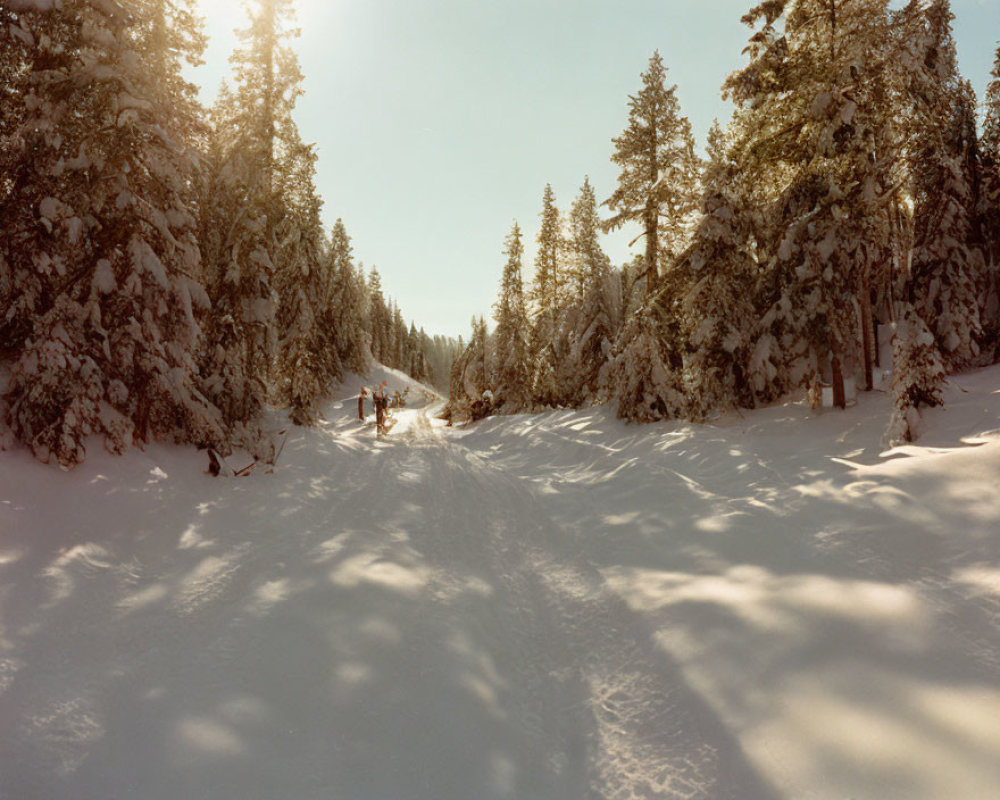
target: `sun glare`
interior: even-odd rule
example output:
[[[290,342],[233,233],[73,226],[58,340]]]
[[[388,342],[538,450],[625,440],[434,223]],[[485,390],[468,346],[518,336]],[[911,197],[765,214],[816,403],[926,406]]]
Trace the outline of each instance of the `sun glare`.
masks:
[[[254,5],[254,0],[196,0],[200,13],[211,23],[217,23],[235,26],[240,25],[247,15],[247,6]],[[314,13],[324,7],[329,5],[329,0],[293,0],[292,4],[295,10],[297,19],[301,22],[308,20]]]

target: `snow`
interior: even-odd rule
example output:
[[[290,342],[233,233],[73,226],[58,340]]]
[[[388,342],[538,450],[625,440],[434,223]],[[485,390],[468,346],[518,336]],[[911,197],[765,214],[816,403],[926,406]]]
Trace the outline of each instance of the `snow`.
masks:
[[[110,261],[106,259],[100,259],[97,263],[92,281],[93,287],[103,294],[108,294],[114,291],[116,287],[116,282],[114,272]]]
[[[93,446],[86,463],[68,474],[36,463],[21,449],[0,456],[0,798],[314,798],[438,800],[637,798],[989,800],[1000,782],[1000,367],[959,377],[946,389],[947,408],[926,414],[926,436],[916,445],[878,452],[891,401],[881,393],[864,394],[848,411],[815,411],[794,402],[713,424],[624,425],[606,408],[487,419],[469,428],[448,428],[434,418],[435,400],[396,411],[397,424],[383,440],[356,419],[358,386],[388,380],[389,391],[406,386],[403,375],[379,368],[364,379],[352,375],[317,429],[292,428],[273,475],[261,469],[244,479],[210,478],[203,452],[157,445],[116,459]]]

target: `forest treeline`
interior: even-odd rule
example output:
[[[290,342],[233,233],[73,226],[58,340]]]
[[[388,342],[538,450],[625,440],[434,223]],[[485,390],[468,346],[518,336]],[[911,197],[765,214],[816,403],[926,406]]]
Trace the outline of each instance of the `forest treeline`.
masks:
[[[456,417],[612,402],[624,420],[708,419],[730,409],[755,408],[806,388],[816,399],[826,385],[840,406],[850,379],[871,390],[884,374],[878,343],[891,340],[894,408],[886,439],[893,443],[910,440],[919,428],[919,407],[940,404],[946,374],[996,362],[1000,340],[1000,50],[977,125],[977,98],[958,68],[949,0],[913,0],[897,10],[886,0],[765,0],[741,17],[750,30],[746,66],[728,76],[721,91],[736,106],[729,124],[713,126],[702,158],[658,52],[651,59],[638,92],[629,98],[628,125],[613,142],[612,161],[621,169],[616,188],[600,205],[587,179],[568,214],[559,211],[551,185],[545,188],[531,285],[524,280],[524,242],[516,221],[505,242],[503,270],[491,334],[483,317],[473,318],[471,339],[450,375],[450,413]],[[642,254],[615,268],[601,249],[599,235],[628,223],[638,226]]]
[[[198,65],[207,42],[193,0],[6,0],[0,7],[0,376],[8,385],[0,400],[0,445],[22,442],[41,460],[69,467],[84,460],[86,437],[99,434],[112,452],[155,440],[192,442],[227,453],[236,445],[255,452],[265,445],[260,423],[267,404],[287,407],[297,424],[316,421],[320,405],[346,373],[366,374],[371,359],[446,387],[451,362],[462,345],[406,325],[399,306],[384,294],[378,271],[356,262],[342,221],[325,231],[315,181],[316,153],[300,136],[292,114],[304,80],[290,43],[297,35],[292,0],[254,0],[232,57],[232,79],[209,110],[200,105],[196,88],[184,76],[185,65]]]

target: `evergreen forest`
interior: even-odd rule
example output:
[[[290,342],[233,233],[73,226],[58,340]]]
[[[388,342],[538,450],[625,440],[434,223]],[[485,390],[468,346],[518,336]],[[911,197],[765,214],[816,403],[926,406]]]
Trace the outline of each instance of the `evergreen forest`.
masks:
[[[526,285],[523,243],[516,222],[503,249],[504,264],[491,335],[484,317],[474,317],[469,344],[451,368],[450,412],[459,418],[612,402],[620,418],[641,422],[669,419],[705,421],[732,410],[756,408],[803,391],[812,403],[844,406],[855,391],[885,389],[894,399],[886,443],[910,442],[920,430],[920,408],[940,405],[946,375],[994,363],[1000,358],[1000,50],[982,104],[958,69],[949,0],[914,0],[901,7],[886,0],[767,0],[746,11],[746,65],[728,76],[720,91],[735,107],[730,121],[714,125],[700,153],[660,53],[651,57],[610,157],[621,173],[612,195],[599,200],[586,177],[568,212],[558,208],[552,186],[544,187],[532,283]],[[637,257],[616,267],[601,250],[600,235],[628,224],[638,228]]]
[[[84,461],[88,436],[99,435],[112,453],[152,441],[189,442],[226,453],[239,446],[255,454],[268,443],[260,428],[265,407],[286,407],[297,425],[316,422],[323,402],[347,374],[365,376],[372,359],[425,382],[446,387],[451,363],[462,344],[406,324],[399,304],[385,293],[377,268],[358,263],[342,220],[325,230],[314,180],[317,155],[300,136],[293,114],[304,81],[292,44],[298,33],[292,0],[258,0],[247,5],[248,18],[230,60],[233,74],[210,109],[202,106],[184,68],[198,64],[207,42],[193,0],[8,0],[0,6],[0,374],[7,386],[0,399],[0,445],[25,444],[42,461],[69,467]]]
[[[505,238],[493,329],[475,315],[468,340],[426,335],[385,292],[378,270],[358,262],[343,221],[325,229],[315,179],[317,151],[300,137],[293,112],[304,81],[293,46],[297,32],[293,0],[253,0],[231,61],[232,75],[208,109],[184,70],[198,63],[207,43],[193,0],[7,0],[0,9],[0,416],[0,445],[24,444],[42,461],[70,467],[86,458],[86,438],[97,434],[112,453],[153,441],[189,442],[223,452],[263,447],[262,418],[267,407],[287,408],[295,424],[314,424],[335,386],[378,361],[448,393],[448,419],[610,403],[625,421],[710,420],[731,410],[756,408],[803,391],[813,404],[845,405],[855,391],[885,388],[895,399],[886,441],[900,443],[918,435],[920,408],[940,404],[946,375],[997,362],[1000,348],[1000,54],[981,103],[958,69],[949,1],[765,0],[746,11],[746,62],[720,88],[735,109],[699,149],[659,52],[650,58],[609,155],[620,174],[610,197],[599,197],[586,176],[568,211],[545,186],[530,281],[524,237],[516,221]],[[634,259],[615,266],[601,248],[603,233],[637,229]]]

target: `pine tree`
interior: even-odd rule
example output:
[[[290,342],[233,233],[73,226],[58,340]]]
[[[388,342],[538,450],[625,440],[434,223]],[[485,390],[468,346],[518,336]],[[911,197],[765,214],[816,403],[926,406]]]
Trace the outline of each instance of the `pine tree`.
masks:
[[[982,216],[988,247],[987,254],[991,267],[995,268],[1000,261],[1000,46],[995,53],[994,61],[983,102],[983,122],[980,142],[983,167]]]
[[[666,69],[657,51],[650,60],[648,70],[642,74],[643,87],[636,96],[630,96],[629,126],[614,140],[615,150],[611,160],[621,168],[617,189],[605,203],[615,214],[605,224],[605,230],[615,230],[630,222],[640,222],[645,239],[645,290],[648,297],[658,291],[661,269],[682,250],[692,214],[696,207],[696,193],[699,168],[690,123],[681,113],[675,86],[667,89],[665,85]]]
[[[889,217],[899,193],[900,153],[894,118],[900,117],[900,75],[905,70],[901,37],[894,37],[886,0],[857,3],[840,0],[778,0],[757,5],[742,20],[759,28],[749,41],[750,64],[728,78],[723,91],[739,105],[737,117],[742,130],[734,151],[745,183],[765,187],[763,222],[756,229],[763,267],[760,284],[763,327],[749,366],[757,394],[766,400],[825,376],[853,373],[858,368],[870,375],[873,346],[872,295],[886,296],[891,247]]]
[[[273,287],[274,269],[269,253],[260,184],[248,154],[227,142],[221,133],[225,128],[215,113],[202,173],[198,239],[212,309],[204,324],[207,345],[201,359],[201,371],[205,392],[222,410],[233,441],[252,446],[260,437],[258,421],[267,397],[267,378],[271,360],[277,350],[275,317],[279,298]]]
[[[292,114],[297,97],[301,95],[302,74],[288,41],[298,36],[291,0],[252,0],[248,7],[249,25],[238,33],[239,44],[230,59],[234,72],[234,88],[223,87],[214,110],[215,169],[209,176],[201,228],[218,231],[202,245],[211,277],[213,348],[206,355],[206,384],[226,409],[234,437],[253,447],[260,434],[256,422],[273,380],[277,397],[287,399],[288,377],[279,370],[295,363],[314,372],[295,393],[303,404],[325,381],[314,370],[320,366],[300,357],[313,334],[302,326],[314,324],[317,317],[320,230],[314,208],[318,202],[311,187],[315,155],[301,140]],[[301,281],[314,284],[303,289]],[[294,352],[280,352],[290,346]]]
[[[515,222],[505,242],[504,253],[507,259],[503,272],[498,300],[495,306],[497,326],[495,337],[496,368],[495,393],[502,410],[508,413],[516,413],[530,408],[531,400],[528,343],[529,327],[522,281],[523,247],[519,225]]]
[[[537,251],[535,261],[535,278],[530,294],[534,309],[534,322],[530,335],[531,391],[534,401],[542,405],[559,405],[561,400],[557,377],[557,370],[564,350],[561,346],[561,313],[567,289],[567,284],[563,262],[566,248],[560,215],[551,185],[547,183],[543,195],[542,221],[537,238]]]
[[[84,459],[86,435],[101,434],[108,449],[118,453],[129,445],[163,438],[219,445],[224,435],[219,412],[198,390],[199,311],[206,306],[188,190],[195,167],[185,143],[192,137],[190,108],[179,99],[195,94],[180,77],[180,62],[198,60],[197,37],[175,36],[165,5],[122,1],[113,5],[66,0],[57,9],[4,12],[7,24],[0,36],[18,38],[18,68],[4,100],[20,97],[23,105],[0,143],[5,188],[0,193],[0,261],[3,265],[6,345],[14,360],[6,415],[14,435],[32,448],[38,459],[70,466]]]
[[[276,288],[279,298],[278,316],[279,348],[272,379],[279,401],[290,408],[291,419],[297,424],[312,424],[319,417],[319,403],[328,397],[343,373],[341,361],[324,324],[332,297],[333,279],[329,261],[324,254],[324,234],[320,217],[321,204],[313,184],[314,156],[310,148],[303,148],[294,182],[286,188],[287,211],[278,237]]]
[[[911,86],[915,109],[912,143],[910,191],[914,201],[914,251],[907,286],[908,299],[933,333],[949,368],[958,369],[970,366],[978,356],[981,333],[980,300],[986,296],[986,265],[977,241],[976,196],[979,169],[974,118],[975,101],[970,87],[959,76],[954,42],[951,33],[952,16],[947,0],[934,0],[922,15],[925,57],[922,70],[914,74]]]
[[[392,366],[397,369],[405,371],[408,365],[408,360],[406,350],[408,339],[408,330],[397,302],[394,301],[392,310],[393,346],[393,361]]]
[[[615,192],[605,202],[616,214],[604,224],[605,230],[614,230],[632,221],[642,224],[646,253],[641,266],[642,302],[634,316],[628,316],[615,344],[614,363],[609,374],[612,391],[618,396],[618,415],[630,420],[647,421],[678,415],[683,409],[683,344],[679,339],[680,276],[667,269],[683,249],[695,207],[699,168],[689,121],[681,115],[675,87],[665,88],[666,69],[658,52],[650,60],[649,69],[642,75],[643,89],[630,99],[629,127],[614,141],[616,148],[611,160],[622,169]]]
[[[979,208],[984,245],[984,255],[987,261],[985,306],[982,320],[984,331],[984,349],[992,355],[992,361],[1000,360],[1000,48],[997,49],[983,104],[984,119],[981,139],[982,179]]]
[[[906,306],[893,338],[894,364],[892,389],[893,401],[893,411],[885,437],[889,446],[895,446],[915,440],[921,433],[919,408],[943,405],[942,389],[945,379],[945,368],[935,338],[920,315],[910,306]]]
[[[611,280],[610,260],[602,250],[599,239],[600,226],[595,193],[587,177],[570,212],[570,252],[574,287],[572,304],[567,308],[564,326],[569,333],[569,351],[560,368],[560,388],[567,402],[577,405],[600,398],[602,372],[609,358],[620,319],[620,311],[615,282]]]
[[[370,336],[372,343],[372,355],[376,362],[387,364],[392,356],[392,316],[381,287],[381,278],[376,267],[372,266],[368,278]]]
[[[440,335],[434,335],[431,340],[431,344],[427,349],[429,362],[430,380],[433,386],[446,395],[450,395],[454,386],[452,379],[455,363],[464,351],[465,347],[461,337],[454,339]]]
[[[328,305],[328,316],[324,324],[328,331],[332,342],[331,346],[343,368],[360,375],[368,374],[371,344],[368,332],[368,302],[363,273],[355,268],[352,257],[351,241],[343,222],[339,217],[332,229],[329,246],[329,270],[333,277],[332,296]]]
[[[612,393],[617,399],[617,413],[620,418],[635,422],[649,422],[680,417],[686,413],[687,400],[682,375],[668,366],[675,357],[662,335],[665,313],[655,297],[647,300],[635,313],[628,316],[617,339],[610,369],[610,382]]]
[[[484,317],[472,318],[472,335],[468,344],[460,353],[453,363],[450,374],[448,411],[451,417],[462,416],[473,416],[473,409],[478,403],[481,408],[484,391],[491,389],[491,376],[489,368],[488,335]],[[458,345],[461,349],[461,338]]]
[[[31,165],[14,144],[21,140],[24,122],[28,110],[24,101],[32,62],[38,57],[32,19],[6,6],[0,7],[0,206],[6,211],[0,219],[0,237],[8,241],[0,242],[0,363],[14,360],[30,334],[36,308],[44,293],[43,276],[29,262],[7,261],[5,256],[8,250],[17,248],[16,242],[23,234],[17,233],[20,226],[31,224],[26,220],[18,220],[12,213],[10,202],[19,181],[29,178]],[[3,400],[0,394],[0,433],[6,416]],[[45,23],[54,24],[51,17]]]
[[[752,214],[745,204],[746,193],[734,164],[729,157],[725,135],[716,122],[708,137],[708,163],[704,179],[703,215],[694,233],[692,245],[685,257],[694,284],[683,302],[691,350],[687,367],[693,379],[691,390],[691,416],[704,421],[710,414],[738,406],[753,407],[755,399],[748,369],[760,317],[754,303],[756,288],[754,280]]]

